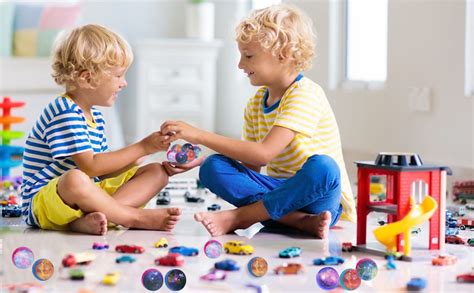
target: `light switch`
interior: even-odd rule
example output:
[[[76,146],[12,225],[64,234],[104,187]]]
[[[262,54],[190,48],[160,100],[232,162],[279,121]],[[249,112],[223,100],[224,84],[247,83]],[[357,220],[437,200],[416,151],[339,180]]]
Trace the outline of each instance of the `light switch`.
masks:
[[[409,106],[411,111],[416,112],[430,112],[431,110],[431,91],[430,87],[411,87],[409,90]]]

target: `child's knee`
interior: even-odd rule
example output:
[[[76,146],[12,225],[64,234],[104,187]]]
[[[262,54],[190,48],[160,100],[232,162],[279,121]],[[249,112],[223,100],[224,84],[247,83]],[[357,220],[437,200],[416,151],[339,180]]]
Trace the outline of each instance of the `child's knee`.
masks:
[[[313,178],[326,178],[331,181],[340,181],[340,170],[338,165],[334,159],[329,156],[325,155],[314,155],[309,158],[303,166],[302,170],[304,170]]]
[[[90,186],[94,184],[87,174],[77,169],[73,169],[68,171],[61,176],[58,181],[57,188],[58,195],[67,203],[75,202],[72,197],[76,198],[79,196],[83,197],[89,194],[87,191]]]
[[[216,168],[222,161],[226,159],[226,157],[222,155],[218,154],[214,154],[206,158],[206,159],[201,165],[199,171],[199,175],[200,181],[204,183],[208,181],[206,179],[214,178],[213,177],[214,173],[215,175]]]

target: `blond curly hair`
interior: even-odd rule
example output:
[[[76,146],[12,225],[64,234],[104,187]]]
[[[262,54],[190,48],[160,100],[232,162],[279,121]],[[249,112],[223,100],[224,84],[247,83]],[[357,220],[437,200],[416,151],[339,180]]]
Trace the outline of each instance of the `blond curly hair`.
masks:
[[[90,73],[93,84],[105,73],[109,73],[111,68],[118,66],[127,68],[133,62],[133,54],[129,44],[119,35],[102,26],[94,24],[89,24],[74,29],[65,35],[56,42],[53,52],[52,68],[53,72],[52,76],[57,84],[64,86],[69,89],[82,72],[87,71]]]
[[[310,68],[312,63],[312,59],[315,55],[315,34],[312,28],[313,25],[311,19],[298,9],[296,7],[284,4],[280,4],[253,11],[250,15],[242,20],[236,27],[236,41],[244,43],[248,43],[254,40],[260,43],[263,48],[271,51],[274,56],[282,57],[283,56],[289,57],[294,64],[296,71],[304,71]]]

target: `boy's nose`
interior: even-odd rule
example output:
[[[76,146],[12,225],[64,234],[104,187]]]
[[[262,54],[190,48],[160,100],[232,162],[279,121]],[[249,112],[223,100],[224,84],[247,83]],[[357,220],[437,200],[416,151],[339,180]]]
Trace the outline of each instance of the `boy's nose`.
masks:
[[[128,84],[126,80],[124,79],[122,84],[121,87],[124,88],[128,86]]]

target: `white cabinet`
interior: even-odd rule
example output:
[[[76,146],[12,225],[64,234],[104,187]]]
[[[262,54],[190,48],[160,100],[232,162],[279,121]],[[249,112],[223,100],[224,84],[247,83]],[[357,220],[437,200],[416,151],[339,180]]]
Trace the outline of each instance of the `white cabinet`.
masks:
[[[167,120],[182,120],[201,128],[211,131],[215,130],[215,102],[216,80],[216,61],[221,41],[204,41],[189,39],[148,39],[137,42],[133,46],[135,60],[128,75],[129,83],[128,95],[121,115],[126,116],[134,112],[129,118],[132,125],[126,125],[126,138],[128,142],[138,141],[150,133],[159,129],[160,125]]]

